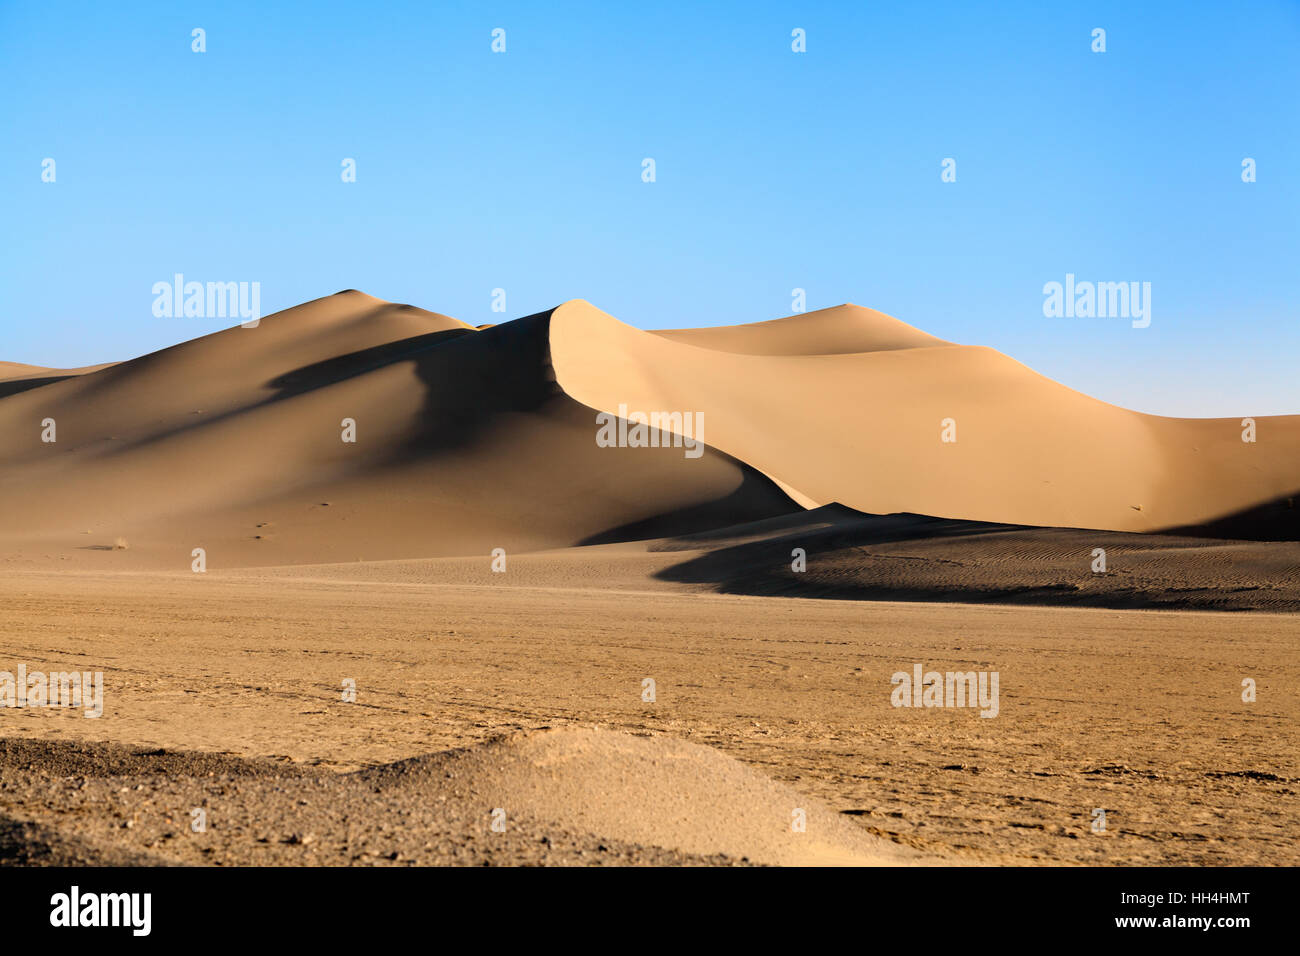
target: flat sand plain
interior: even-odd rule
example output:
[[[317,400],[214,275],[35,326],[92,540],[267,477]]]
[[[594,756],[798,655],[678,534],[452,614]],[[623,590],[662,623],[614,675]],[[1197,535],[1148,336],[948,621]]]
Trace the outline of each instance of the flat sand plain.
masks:
[[[10,568],[0,579],[0,657],[105,673],[105,711],[99,720],[61,709],[0,710],[2,846],[12,861],[352,863],[839,862],[770,851],[745,807],[762,804],[788,821],[790,799],[769,795],[768,783],[786,787],[874,843],[855,861],[1008,864],[1297,864],[1299,621],[1294,615],[881,602],[725,595],[653,577],[666,556],[628,545],[512,557],[506,574],[492,574],[486,560],[443,559],[184,573]],[[352,801],[353,772],[462,747],[493,768],[492,746],[536,746],[545,728],[598,729],[597,749],[630,734],[669,749],[680,741],[712,748],[680,788],[707,812],[743,817],[729,835],[667,821],[663,803],[644,804],[648,777],[642,771],[557,777],[554,766],[574,759],[572,739],[558,738],[559,756],[520,763],[509,792],[533,794],[507,835],[490,830],[491,807],[461,793],[434,822],[412,823],[398,798]],[[909,709],[890,706],[890,676],[917,663],[934,670],[999,671],[999,716],[987,720],[972,709]],[[276,775],[310,776],[313,796],[291,795]],[[192,806],[207,806],[213,826],[201,835],[187,826]],[[345,823],[309,809],[333,803],[351,808]],[[537,781],[564,778],[569,789],[546,798]],[[103,748],[66,750],[85,743],[124,745],[111,760]],[[1106,810],[1106,832],[1091,832],[1094,808]],[[1242,702],[1242,679],[1256,681],[1257,701]],[[275,782],[251,793],[247,777],[269,774]],[[655,702],[643,701],[643,679],[655,680]],[[356,681],[356,703],[341,699],[346,680]],[[756,773],[741,779],[728,757]],[[590,807],[626,807],[592,817]]]

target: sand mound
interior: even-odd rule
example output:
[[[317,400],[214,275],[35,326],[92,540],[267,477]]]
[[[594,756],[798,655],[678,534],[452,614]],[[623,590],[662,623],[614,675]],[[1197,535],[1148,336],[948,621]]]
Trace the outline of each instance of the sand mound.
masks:
[[[164,753],[110,745],[0,740],[7,816],[0,816],[0,861],[46,864],[68,862],[258,864],[684,864],[904,864],[918,861],[916,853],[870,835],[859,826],[717,751],[672,739],[589,729],[567,729],[529,733],[346,775],[306,772],[304,768],[194,752]],[[191,807],[207,812],[205,832],[190,829]],[[806,832],[792,832],[795,809],[806,811]],[[75,779],[77,787],[51,787],[51,779]]]
[[[414,787],[453,795],[455,799],[523,815],[571,830],[608,836],[626,843],[662,846],[697,856],[720,854],[762,863],[816,865],[897,863],[907,858],[901,848],[872,838],[835,813],[716,750],[667,737],[636,736],[595,729],[566,729],[520,735],[475,748],[407,761],[360,775],[377,785]],[[802,811],[807,830],[792,831],[796,811]]]
[[[813,316],[809,327],[826,335],[790,345],[805,317],[766,331],[658,335],[631,328],[579,299],[555,309],[551,324],[551,355],[558,382],[568,395],[593,408],[703,412],[706,442],[775,478],[805,503],[837,502],[875,515],[904,512],[1002,523],[1138,531],[1201,525],[1262,507],[1288,520],[1289,534],[1300,535],[1300,514],[1293,505],[1300,492],[1300,415],[1257,418],[1257,442],[1243,442],[1240,419],[1164,419],[1111,406],[1056,384],[992,349],[936,343],[908,347],[906,335],[889,325],[883,350],[839,352],[858,332],[834,333],[851,313]],[[750,339],[749,354],[717,349]],[[1217,533],[1231,533],[1229,521]]]

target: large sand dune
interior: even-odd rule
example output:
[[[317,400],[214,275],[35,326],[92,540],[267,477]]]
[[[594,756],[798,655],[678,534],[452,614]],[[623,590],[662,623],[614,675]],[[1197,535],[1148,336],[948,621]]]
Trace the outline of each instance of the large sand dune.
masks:
[[[1202,525],[1261,508],[1268,516],[1251,530],[1300,538],[1300,515],[1291,502],[1300,490],[1300,415],[1258,418],[1256,443],[1243,442],[1240,419],[1164,419],[1108,405],[1052,382],[995,350],[937,341],[886,316],[851,306],[748,327],[653,334],[624,325],[585,302],[573,301],[556,309],[551,322],[552,357],[559,384],[578,401],[602,410],[631,409],[693,410],[705,413],[707,441],[795,490],[804,503],[841,503],[862,512],[916,514],[1029,525],[1143,531]],[[955,441],[942,441],[945,419],[953,420]]]
[[[99,561],[106,550],[120,568],[185,568],[194,548],[204,548],[213,568],[509,552],[694,533],[837,502],[861,512],[1119,531],[1195,528],[1223,536],[1300,539],[1300,416],[1259,418],[1256,443],[1243,442],[1241,421],[1163,419],[1108,405],[1053,383],[996,351],[947,343],[878,312],[849,305],[755,325],[649,333],[627,326],[578,299],[541,314],[478,330],[451,317],[349,291],[123,363],[71,370],[0,366],[0,551],[25,560]],[[691,459],[679,448],[598,447],[596,412],[702,414],[704,454]],[[345,419],[355,422],[355,442],[342,441]],[[952,419],[956,441],[942,441],[944,419]],[[53,420],[57,441],[43,441]]]
[[[12,547],[35,554],[128,544],[127,565],[185,567],[193,547],[204,547],[213,566],[257,565],[525,550],[575,544],[631,526],[647,536],[774,514],[795,507],[782,492],[752,469],[712,450],[694,461],[671,449],[598,449],[592,413],[559,390],[550,371],[545,313],[479,332],[444,316],[347,292],[268,317],[255,329],[234,328],[102,370],[14,394],[0,402],[0,492],[5,503],[4,533]],[[42,443],[42,420],[55,420],[57,442]],[[356,442],[342,441],[344,418],[356,422]]]

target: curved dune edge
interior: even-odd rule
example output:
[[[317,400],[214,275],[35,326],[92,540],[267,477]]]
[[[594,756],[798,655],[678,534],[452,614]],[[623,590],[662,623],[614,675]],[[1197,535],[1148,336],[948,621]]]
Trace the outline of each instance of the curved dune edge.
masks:
[[[799,505],[807,510],[812,510],[823,506],[826,502],[819,502],[795,488],[787,484],[776,477],[759,470],[763,474]]]
[[[778,319],[741,325],[669,330],[653,330],[651,334],[676,342],[717,351],[757,355],[829,355],[946,346],[952,344],[881,312],[851,303]]]
[[[555,309],[550,324],[551,358],[557,381],[567,394],[591,408],[703,412],[706,442],[817,502],[836,501],[868,514],[911,513],[1003,523],[1143,532],[1198,525],[1295,495],[1300,487],[1300,415],[1259,417],[1257,443],[1243,443],[1240,419],[1165,419],[1109,405],[1061,386],[992,349],[940,343],[853,353],[836,351],[842,342],[813,342],[783,355],[802,316],[778,327],[783,344],[748,341],[746,353],[704,347],[704,337],[654,334],[629,327],[580,299]],[[946,419],[955,422],[956,442],[941,441]],[[820,315],[808,333],[828,335],[826,318]],[[878,338],[897,344],[898,328],[891,324]]]
[[[73,377],[102,370],[118,363],[111,362],[82,367],[68,368],[47,367],[6,361],[0,361],[0,383],[32,379]]]
[[[204,548],[208,567],[269,566],[528,551],[717,527],[795,510],[788,496],[753,469],[706,446],[698,458],[685,459],[680,449],[610,449],[597,447],[592,411],[558,389],[549,360],[548,311],[479,331],[451,317],[348,290],[265,317],[255,329],[237,326],[86,374],[0,396],[0,551],[21,560],[60,560],[101,565],[108,550],[116,568],[189,568],[193,549]],[[57,442],[43,441],[45,419],[57,421]]]

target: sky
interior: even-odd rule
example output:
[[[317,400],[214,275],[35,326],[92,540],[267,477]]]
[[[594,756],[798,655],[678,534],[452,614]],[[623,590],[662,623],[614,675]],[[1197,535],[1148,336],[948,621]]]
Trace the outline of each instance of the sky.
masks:
[[[228,318],[155,316],[153,285],[182,273],[188,281],[259,282],[262,315],[350,287],[480,324],[531,314],[578,297],[641,329],[737,324],[790,315],[800,288],[809,310],[850,302],[878,309],[950,341],[996,348],[1051,378],[1108,402],[1156,414],[1200,417],[1300,413],[1300,2],[1206,3],[489,3],[0,2],[0,359],[64,368],[133,357],[234,324]],[[1150,283],[1150,325],[1137,329],[1126,316],[1045,316],[1045,284],[1077,281]],[[493,289],[505,289],[505,314],[493,312]],[[356,182],[344,182],[343,160],[355,160]],[[493,52],[493,30],[504,30],[505,52]],[[1254,160],[1255,182],[1243,182],[1243,160]]]

